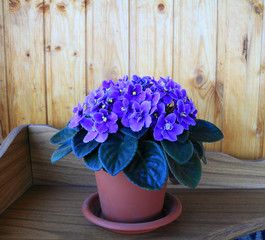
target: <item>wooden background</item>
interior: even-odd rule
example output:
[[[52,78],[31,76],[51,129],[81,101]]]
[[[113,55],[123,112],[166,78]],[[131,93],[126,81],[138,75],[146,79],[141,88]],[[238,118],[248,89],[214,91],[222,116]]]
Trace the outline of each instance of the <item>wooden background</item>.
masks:
[[[14,127],[25,123],[47,124],[60,128],[64,127],[72,115],[71,110],[79,101],[83,101],[84,96],[100,84],[102,80],[111,78],[116,79],[126,74],[150,75],[157,77],[170,75],[186,89],[199,110],[198,117],[212,122],[221,128],[225,136],[222,142],[206,145],[207,150],[221,151],[239,158],[255,159],[265,157],[265,25],[264,9],[265,0],[102,0],[1,0],[0,11],[0,143]]]

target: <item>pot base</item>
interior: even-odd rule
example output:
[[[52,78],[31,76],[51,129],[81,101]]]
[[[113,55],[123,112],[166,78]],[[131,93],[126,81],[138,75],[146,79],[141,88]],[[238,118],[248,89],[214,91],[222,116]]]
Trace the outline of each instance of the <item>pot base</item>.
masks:
[[[180,200],[176,197],[170,193],[166,193],[165,198],[164,204],[161,216],[156,220],[138,223],[126,223],[110,221],[103,218],[100,205],[98,193],[95,193],[91,195],[83,202],[82,209],[83,214],[88,220],[97,225],[105,228],[114,232],[122,233],[127,234],[137,234],[149,232],[154,230],[162,226],[164,226],[170,223],[179,217],[182,211],[182,206]]]

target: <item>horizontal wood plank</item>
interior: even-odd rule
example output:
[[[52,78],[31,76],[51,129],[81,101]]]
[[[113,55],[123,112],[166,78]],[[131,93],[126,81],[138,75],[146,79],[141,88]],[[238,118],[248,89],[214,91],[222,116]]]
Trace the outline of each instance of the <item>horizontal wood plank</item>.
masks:
[[[77,159],[72,153],[60,160],[54,164],[51,164],[50,159],[52,154],[56,147],[50,144],[49,140],[58,130],[51,127],[39,125],[29,125],[30,145],[32,164],[34,184],[67,184],[89,186],[96,186],[94,175],[94,172],[88,169],[85,165],[82,159]],[[198,187],[203,189],[208,188],[265,188],[265,161],[263,160],[255,161],[239,160],[223,153],[213,152],[207,152],[207,156],[208,164],[203,166],[202,178]],[[169,183],[169,187],[186,188],[185,186],[179,185],[175,186]]]
[[[168,191],[178,197],[181,201],[183,205],[183,211],[179,219],[168,225],[146,234],[142,235],[126,235],[114,233],[93,224],[86,220],[83,216],[81,210],[82,203],[89,194],[96,192],[96,188],[87,187],[34,186],[27,193],[8,209],[5,213],[0,216],[0,239],[10,240],[11,239],[76,239],[77,235],[79,240],[86,239],[151,239],[194,239],[198,240],[203,239],[231,239],[265,228],[265,190],[206,190],[172,189]]]
[[[8,136],[0,147],[0,213],[2,212],[11,204],[25,192],[32,184],[31,164],[30,162],[29,149],[28,138],[27,125],[23,125],[13,130]]]

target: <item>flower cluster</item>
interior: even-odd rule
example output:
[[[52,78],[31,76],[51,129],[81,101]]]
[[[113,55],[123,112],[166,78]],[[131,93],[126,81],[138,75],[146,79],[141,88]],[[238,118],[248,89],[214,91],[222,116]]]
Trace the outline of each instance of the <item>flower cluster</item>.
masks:
[[[79,129],[84,128],[87,132],[83,141],[86,143],[93,140],[100,142],[106,141],[109,133],[116,133],[120,127],[125,127],[130,128],[133,132],[138,132],[145,128],[151,127],[153,131],[153,136],[155,140],[160,141],[166,139],[170,141],[177,141],[178,135],[182,134],[184,130],[188,130],[190,125],[196,125],[195,119],[197,111],[191,99],[188,98],[186,92],[180,85],[176,83],[169,77],[165,78],[160,78],[157,82],[155,79],[148,76],[141,77],[134,75],[130,81],[127,75],[115,83],[113,80],[103,81],[102,86],[95,90],[85,97],[83,105],[80,103],[73,110],[74,115],[70,121],[69,127]]]

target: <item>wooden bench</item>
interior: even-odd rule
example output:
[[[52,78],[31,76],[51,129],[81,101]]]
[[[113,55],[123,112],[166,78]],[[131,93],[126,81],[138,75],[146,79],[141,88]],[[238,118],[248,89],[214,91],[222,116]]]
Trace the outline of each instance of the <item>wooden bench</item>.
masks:
[[[81,210],[82,203],[90,193],[97,192],[93,171],[87,169],[82,159],[78,159],[72,154],[54,164],[50,163],[50,158],[56,147],[49,144],[49,138],[59,130],[48,126],[38,125],[23,125],[13,130],[0,147],[0,239],[117,239],[231,239],[260,230],[265,229],[265,161],[242,161],[222,153],[212,152],[207,152],[208,165],[203,166],[203,175],[200,183],[196,189],[189,189],[180,185],[174,186],[169,183],[167,191],[178,196],[184,206],[182,214],[175,222],[144,235],[125,235],[114,233],[88,222],[83,216]]]

